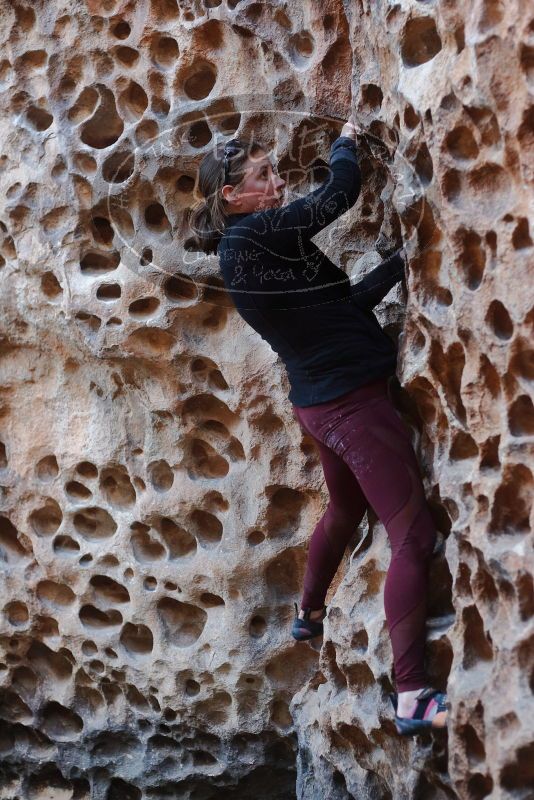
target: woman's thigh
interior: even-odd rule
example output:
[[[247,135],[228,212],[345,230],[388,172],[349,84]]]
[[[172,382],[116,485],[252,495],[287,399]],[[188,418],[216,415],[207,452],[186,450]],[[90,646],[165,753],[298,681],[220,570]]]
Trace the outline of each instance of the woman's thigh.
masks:
[[[316,406],[299,409],[300,419],[320,442],[337,456],[350,471],[369,504],[386,527],[391,523],[388,532],[394,540],[403,534],[425,502],[424,493],[416,457],[411,443],[408,429],[396,411],[385,392],[379,392],[374,395],[356,392],[337,403],[329,403],[322,409]]]
[[[311,432],[302,420],[301,410],[293,405],[293,412],[302,430],[312,438],[318,449],[322,467],[331,503],[341,510],[345,509],[353,513],[355,518],[361,519],[367,508],[368,504],[356,477],[345,461]]]

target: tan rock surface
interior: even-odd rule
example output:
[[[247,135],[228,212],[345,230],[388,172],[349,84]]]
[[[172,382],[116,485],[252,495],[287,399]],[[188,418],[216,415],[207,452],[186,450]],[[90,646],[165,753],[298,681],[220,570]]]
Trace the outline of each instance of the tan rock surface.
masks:
[[[2,280],[0,367],[0,798],[10,800],[261,798],[415,800],[531,798],[534,781],[534,559],[532,545],[533,329],[534,13],[527,3],[344,2],[262,3],[243,0],[15,3],[2,3],[0,276]],[[330,143],[351,111],[351,104],[365,132],[362,192],[355,207],[315,239],[334,261],[355,276],[380,260],[380,253],[401,236],[409,256],[408,291],[394,290],[380,308],[380,320],[400,342],[398,404],[411,428],[443,546],[434,559],[429,607],[429,669],[436,683],[448,689],[452,707],[447,733],[407,742],[395,734],[387,693],[391,686],[391,651],[383,614],[383,583],[389,560],[387,537],[375,520],[356,534],[328,594],[324,643],[296,643],[289,635],[294,601],[299,600],[309,536],[328,500],[316,449],[292,417],[284,368],[266,343],[237,315],[223,290],[216,259],[192,250],[185,223],[201,158],[219,138],[250,132],[271,147],[294,193],[301,194],[321,178]]]

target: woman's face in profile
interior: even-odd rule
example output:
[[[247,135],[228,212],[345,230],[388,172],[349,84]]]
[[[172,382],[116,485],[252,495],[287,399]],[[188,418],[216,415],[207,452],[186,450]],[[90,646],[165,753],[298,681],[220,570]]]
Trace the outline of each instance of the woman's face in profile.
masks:
[[[267,154],[263,151],[259,150],[247,158],[244,167],[244,177],[238,186],[230,187],[232,191],[223,194],[227,200],[227,210],[229,214],[252,212],[269,208],[282,206],[284,198],[284,190],[286,183],[278,174]]]

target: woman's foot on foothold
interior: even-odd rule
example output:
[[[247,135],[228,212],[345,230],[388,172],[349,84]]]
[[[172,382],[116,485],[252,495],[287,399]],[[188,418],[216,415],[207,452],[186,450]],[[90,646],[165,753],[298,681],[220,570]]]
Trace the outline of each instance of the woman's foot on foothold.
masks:
[[[300,641],[312,638],[323,634],[323,620],[326,615],[326,605],[321,609],[316,609],[312,610],[308,607],[302,608],[299,613],[297,604],[295,601],[295,618],[293,623],[292,634],[294,638]]]
[[[316,610],[311,610],[310,613],[309,618],[313,620],[321,620],[324,615],[324,607]],[[298,616],[301,620],[305,618],[305,611],[302,607],[299,612]]]
[[[426,688],[409,692],[400,693],[391,698],[396,712],[395,719],[396,729],[399,734],[411,736],[430,729],[441,729],[446,727],[448,710],[447,694],[427,686]]]

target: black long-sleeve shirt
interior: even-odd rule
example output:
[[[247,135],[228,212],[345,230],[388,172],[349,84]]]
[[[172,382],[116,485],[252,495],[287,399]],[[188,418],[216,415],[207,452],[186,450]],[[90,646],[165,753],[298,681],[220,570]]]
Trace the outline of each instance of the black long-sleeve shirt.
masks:
[[[340,136],[331,145],[329,162],[330,172],[328,180],[317,189],[283,207],[230,215],[218,248],[219,262],[224,282],[240,315],[260,334],[279,355],[285,365],[291,387],[288,398],[294,405],[302,407],[328,401],[349,391],[395,371],[396,359],[395,345],[379,324],[372,309],[404,275],[404,261],[402,248],[376,267],[362,280],[352,286],[346,273],[331,262],[310,239],[355,204],[361,190],[361,174],[358,164],[356,143],[350,137]]]

